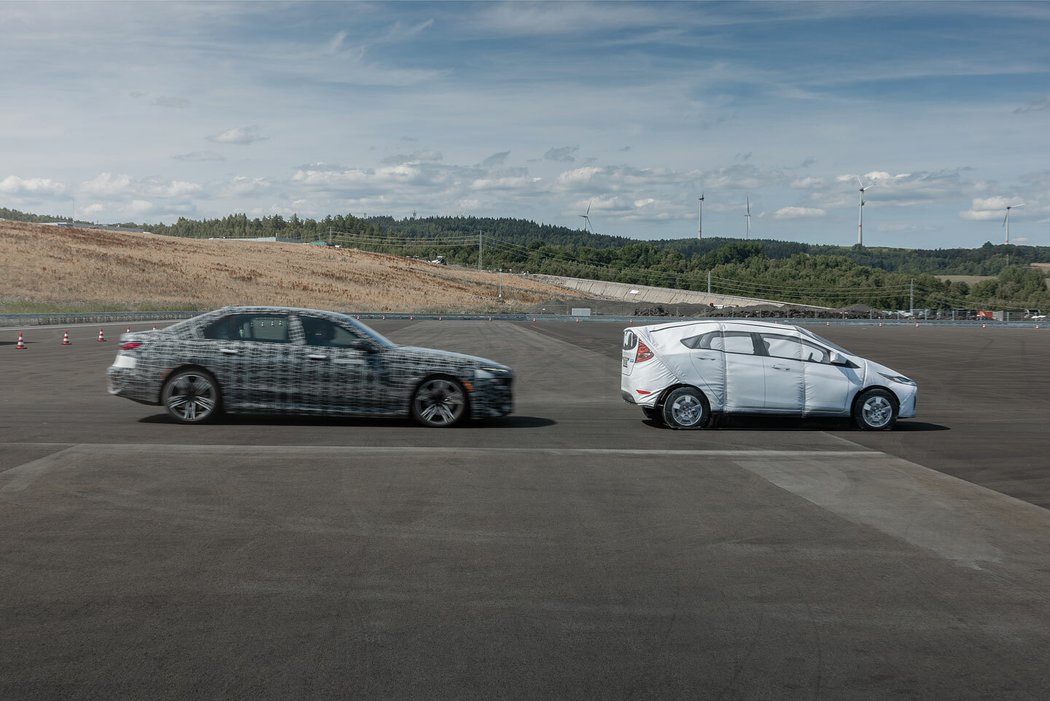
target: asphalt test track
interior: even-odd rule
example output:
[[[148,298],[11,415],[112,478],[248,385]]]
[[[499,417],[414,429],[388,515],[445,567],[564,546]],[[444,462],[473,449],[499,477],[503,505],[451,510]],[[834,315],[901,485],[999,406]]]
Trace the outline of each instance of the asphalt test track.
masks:
[[[97,327],[71,328],[72,346],[61,346],[62,328],[27,328],[26,350],[13,349],[18,330],[0,330],[0,356],[7,389],[0,415],[0,698],[875,698],[1040,698],[1050,686],[1050,461],[1048,431],[1050,329],[813,326],[818,333],[919,381],[919,416],[888,433],[854,432],[846,421],[733,420],[726,428],[680,433],[651,425],[619,398],[620,325],[596,322],[379,321],[373,325],[397,342],[471,352],[507,363],[517,371],[515,415],[451,431],[415,428],[410,422],[236,417],[198,428],[174,425],[159,410],[107,395],[104,376],[121,329],[107,326],[108,343],[96,343]]]

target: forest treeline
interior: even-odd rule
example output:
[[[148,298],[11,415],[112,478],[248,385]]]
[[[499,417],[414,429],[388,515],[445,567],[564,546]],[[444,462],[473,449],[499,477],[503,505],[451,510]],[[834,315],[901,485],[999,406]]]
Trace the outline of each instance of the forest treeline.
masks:
[[[316,220],[276,215],[258,218],[235,214],[217,219],[195,220],[182,218],[170,225],[123,224],[165,235],[200,238],[277,237],[282,240],[339,245],[430,260],[441,258],[452,264],[660,286],[840,308],[861,305],[879,309],[1001,309],[1050,308],[1050,296],[1043,271],[1029,264],[1050,261],[1050,247],[984,244],[981,248],[924,250],[853,246],[843,247],[780,241],[715,238],[641,241],[509,218],[447,217],[412,218],[331,216]],[[939,280],[938,275],[995,276],[974,284]],[[20,213],[0,208],[0,217],[16,219]]]

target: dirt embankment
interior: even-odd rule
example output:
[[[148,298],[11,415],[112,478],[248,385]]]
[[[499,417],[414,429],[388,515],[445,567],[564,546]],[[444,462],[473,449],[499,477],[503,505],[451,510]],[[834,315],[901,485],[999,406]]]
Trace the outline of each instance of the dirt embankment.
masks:
[[[283,305],[347,310],[463,312],[524,310],[548,299],[564,297],[567,290],[525,276],[474,271],[356,250],[307,245],[226,240],[187,239],[147,234],[0,221],[0,311],[206,309],[231,304]]]

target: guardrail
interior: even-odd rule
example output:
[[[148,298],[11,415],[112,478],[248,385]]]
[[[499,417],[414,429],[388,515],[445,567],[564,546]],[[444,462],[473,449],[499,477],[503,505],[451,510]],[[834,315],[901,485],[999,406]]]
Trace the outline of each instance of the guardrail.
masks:
[[[539,321],[558,322],[603,322],[637,326],[693,320],[728,321],[737,320],[754,320],[810,326],[815,325],[855,325],[910,326],[921,325],[949,327],[994,328],[1050,328],[1045,321],[1018,320],[1004,321],[980,320],[869,318],[848,318],[825,316],[759,316],[742,314],[738,316],[662,316],[603,314],[581,316],[553,313],[432,313],[388,312],[343,312],[364,321],[386,320],[417,321],[491,321],[495,320],[527,322]],[[0,328],[15,329],[37,326],[66,326],[104,324],[128,324],[136,322],[170,322],[198,315],[200,311],[160,311],[156,312],[107,312],[0,314]]]
[[[56,325],[100,324],[121,323],[147,321],[168,321],[189,318],[200,313],[196,311],[160,311],[156,312],[120,312],[44,313],[0,314],[0,327],[14,327]]]

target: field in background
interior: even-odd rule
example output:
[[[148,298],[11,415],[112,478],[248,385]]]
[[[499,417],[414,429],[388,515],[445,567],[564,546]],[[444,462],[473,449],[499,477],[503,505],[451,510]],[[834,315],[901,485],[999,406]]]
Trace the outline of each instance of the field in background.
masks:
[[[943,281],[960,282],[964,282],[971,286],[983,281],[996,279],[996,276],[966,275],[938,275],[937,278]],[[1044,263],[1031,263],[1030,266],[1038,269],[1046,274],[1050,274],[1050,264]],[[1050,290],[1050,277],[1045,283]]]
[[[366,311],[428,311],[433,312],[518,311],[567,294],[565,289],[521,275],[491,273],[442,266],[400,257],[346,249],[307,245],[176,238],[154,235],[0,221],[0,311],[14,312],[57,311],[209,309],[230,304],[280,305]]]

